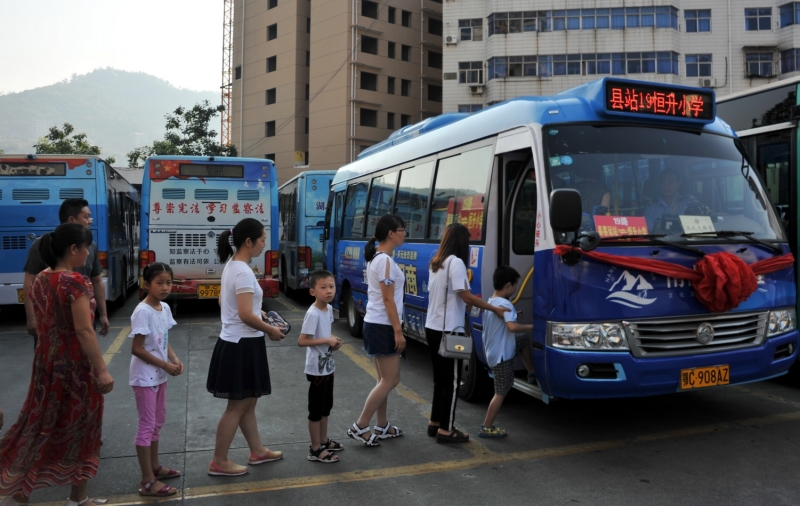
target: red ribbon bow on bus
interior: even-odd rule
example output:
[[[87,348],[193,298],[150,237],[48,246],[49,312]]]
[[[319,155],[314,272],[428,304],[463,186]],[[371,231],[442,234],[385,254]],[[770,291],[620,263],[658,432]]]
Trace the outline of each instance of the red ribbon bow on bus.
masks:
[[[594,251],[584,251],[574,246],[560,245],[554,249],[555,254],[564,255],[570,252],[576,252],[598,261],[625,268],[631,268],[679,279],[689,280],[693,286],[697,300],[708,310],[714,312],[724,312],[736,307],[750,296],[757,289],[757,280],[756,276],[778,271],[793,266],[794,258],[791,253],[758,261],[749,265],[732,253],[726,252],[707,254],[695,264],[694,269],[663,261],[644,258],[620,256]]]

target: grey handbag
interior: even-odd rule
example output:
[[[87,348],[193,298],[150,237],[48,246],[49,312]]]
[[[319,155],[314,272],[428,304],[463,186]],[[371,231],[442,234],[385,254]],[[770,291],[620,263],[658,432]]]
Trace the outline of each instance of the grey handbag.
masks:
[[[446,330],[446,314],[447,298],[449,287],[449,276],[451,259],[447,269],[445,293],[445,300],[442,338],[438,352],[439,355],[445,358],[460,360],[470,360],[473,349],[473,342],[471,336],[458,335],[454,333],[458,328],[466,330],[463,326],[457,327],[448,333]]]

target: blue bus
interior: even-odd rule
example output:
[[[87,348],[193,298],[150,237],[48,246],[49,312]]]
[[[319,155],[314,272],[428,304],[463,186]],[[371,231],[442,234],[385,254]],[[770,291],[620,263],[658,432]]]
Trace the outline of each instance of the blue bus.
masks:
[[[3,218],[0,228],[0,239],[2,243],[2,261],[0,265],[0,304],[23,304],[23,270],[29,248],[39,236],[56,228],[59,224],[58,211],[61,204],[66,198],[82,198],[88,200],[93,219],[91,230],[98,247],[98,255],[102,268],[106,299],[111,301],[126,297],[127,290],[137,283],[137,258],[139,246],[139,192],[103,159],[86,155],[0,155],[0,212]]]
[[[217,254],[217,238],[223,231],[231,229],[242,219],[248,217],[260,220],[267,231],[265,256],[250,261],[265,297],[276,297],[278,293],[278,238],[277,181],[275,165],[271,160],[251,158],[192,156],[163,156],[151,156],[145,161],[142,188],[140,269],[155,261],[167,263],[173,269],[174,279],[169,299],[218,299],[222,269]],[[140,287],[140,299],[146,296]]]
[[[472,292],[487,298],[492,294],[492,273],[497,265],[510,265],[523,275],[512,301],[523,313],[520,322],[534,324],[531,346],[537,386],[517,378],[514,387],[544,400],[644,396],[762,380],[784,374],[797,356],[796,285],[786,235],[757,171],[752,170],[744,148],[729,125],[715,116],[714,91],[673,85],[604,78],[550,97],[520,97],[469,115],[446,114],[400,130],[336,172],[326,219],[326,247],[338,284],[336,307],[346,314],[351,334],[359,334],[366,302],[364,247],[378,217],[392,211],[406,221],[406,243],[393,254],[406,275],[403,322],[406,336],[423,341],[427,302],[428,265],[448,224],[458,221],[471,230],[469,272]],[[691,282],[653,272],[652,259],[688,273],[705,255],[725,252],[749,264],[772,258],[790,265],[752,278],[750,295],[732,309],[713,312],[701,303]],[[469,400],[483,395],[487,386],[479,311],[465,315],[476,345],[473,359],[463,361],[460,394]]]
[[[330,185],[336,171],[307,171],[299,174],[281,186],[278,190],[280,253],[280,273],[281,287],[285,294],[298,289],[308,288],[308,276],[312,272],[323,268],[323,259],[322,236],[324,225],[325,211],[330,191]]]

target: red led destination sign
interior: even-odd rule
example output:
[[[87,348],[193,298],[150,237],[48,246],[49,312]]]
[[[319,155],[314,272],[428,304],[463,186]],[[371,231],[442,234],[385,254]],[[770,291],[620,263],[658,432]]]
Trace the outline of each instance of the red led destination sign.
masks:
[[[607,81],[605,93],[605,108],[610,112],[641,114],[657,116],[710,121],[714,119],[714,98],[712,92],[703,90],[690,90]]]

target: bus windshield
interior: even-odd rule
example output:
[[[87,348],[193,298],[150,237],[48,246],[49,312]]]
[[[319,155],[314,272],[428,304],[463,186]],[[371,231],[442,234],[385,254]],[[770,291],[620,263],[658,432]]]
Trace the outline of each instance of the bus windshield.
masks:
[[[711,241],[732,238],[731,232],[740,232],[760,240],[775,241],[786,240],[769,202],[767,193],[746,158],[741,144],[734,138],[706,132],[636,126],[582,124],[545,126],[543,132],[551,189],[572,188],[581,192],[583,211],[582,231],[595,231],[608,240],[623,236],[656,236],[679,242]]]

